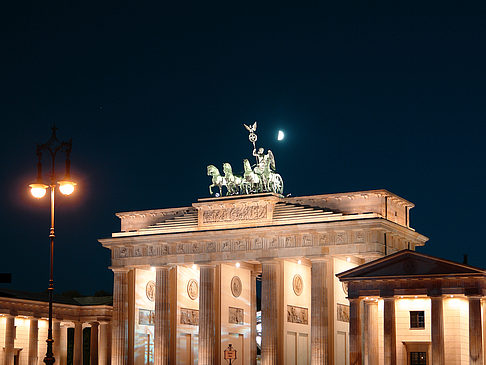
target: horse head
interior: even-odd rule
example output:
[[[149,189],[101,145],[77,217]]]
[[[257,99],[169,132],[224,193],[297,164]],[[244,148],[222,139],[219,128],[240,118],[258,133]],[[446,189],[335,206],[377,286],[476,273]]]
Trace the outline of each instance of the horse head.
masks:
[[[223,163],[223,172],[226,174],[230,175],[234,174],[232,172],[232,168],[230,164],[226,162],[227,163]]]
[[[244,172],[247,173],[252,171],[251,166],[248,159],[244,159],[243,162],[244,168]]]
[[[207,175],[210,176],[220,175],[219,172],[219,170],[213,165],[208,165],[207,168]]]

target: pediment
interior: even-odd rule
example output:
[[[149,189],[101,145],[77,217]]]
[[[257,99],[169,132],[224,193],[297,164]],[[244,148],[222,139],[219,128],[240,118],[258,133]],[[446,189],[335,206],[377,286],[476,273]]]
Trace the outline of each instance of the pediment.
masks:
[[[484,270],[470,266],[453,262],[453,261],[446,260],[409,250],[404,250],[391,255],[365,264],[344,272],[337,275],[340,279],[345,279],[349,280],[355,278],[357,279],[393,277],[419,276],[419,277],[447,275],[477,275],[486,274]]]

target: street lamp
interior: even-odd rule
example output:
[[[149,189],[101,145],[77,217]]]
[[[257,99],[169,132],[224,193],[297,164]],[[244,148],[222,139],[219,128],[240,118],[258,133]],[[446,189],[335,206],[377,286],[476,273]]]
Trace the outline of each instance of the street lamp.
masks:
[[[72,145],[72,141],[65,142],[59,141],[56,135],[56,129],[55,125],[52,129],[52,135],[46,143],[37,145],[37,155],[38,159],[37,168],[37,179],[35,183],[29,185],[31,189],[31,194],[38,199],[43,198],[46,194],[48,187],[50,191],[50,202],[51,224],[49,236],[50,240],[50,275],[48,291],[49,297],[49,308],[48,329],[47,350],[46,355],[43,361],[48,365],[54,364],[55,360],[52,348],[54,340],[52,338],[52,308],[54,284],[53,279],[53,254],[55,233],[54,228],[54,218],[55,194],[56,186],[59,185],[59,191],[64,195],[70,195],[74,191],[76,183],[71,180],[70,173],[70,156]],[[55,164],[56,160],[56,154],[59,152],[64,152],[66,157],[65,164],[65,177],[61,180],[56,182]],[[51,158],[51,169],[48,175],[48,181],[49,185],[43,184],[42,165],[42,153],[47,151]]]

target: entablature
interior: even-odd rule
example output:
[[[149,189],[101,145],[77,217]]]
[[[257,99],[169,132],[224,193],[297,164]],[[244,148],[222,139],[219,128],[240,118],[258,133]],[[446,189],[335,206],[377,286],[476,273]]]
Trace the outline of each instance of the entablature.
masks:
[[[274,227],[266,227],[230,229],[215,231],[160,235],[108,238],[99,241],[112,251],[112,265],[117,267],[128,265],[148,265],[191,262],[209,260],[257,260],[260,256],[285,257],[353,254],[359,257],[378,256],[412,246],[423,245],[427,238],[411,230],[383,219],[356,221],[326,223],[301,224],[279,227],[277,232]],[[385,234],[392,234],[396,239],[385,239]]]

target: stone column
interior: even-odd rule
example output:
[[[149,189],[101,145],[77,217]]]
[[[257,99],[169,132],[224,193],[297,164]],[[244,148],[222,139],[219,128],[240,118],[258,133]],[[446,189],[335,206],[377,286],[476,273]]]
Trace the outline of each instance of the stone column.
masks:
[[[6,321],[5,338],[4,361],[4,365],[14,365],[14,351],[15,329],[15,316],[11,315],[6,315]]]
[[[328,298],[326,281],[327,279],[327,261],[323,259],[312,259],[311,278],[311,365],[328,365],[328,329],[329,325],[328,312]]]
[[[257,326],[256,319],[257,307],[256,284],[256,280],[258,273],[253,271],[251,273],[251,286],[250,290],[251,290],[250,296],[251,300],[250,307],[251,305],[250,314],[251,317],[250,322],[251,327],[250,332],[250,365],[257,365],[257,348],[256,337],[257,333],[256,324]]]
[[[470,358],[469,365],[483,365],[482,342],[482,330],[481,307],[481,296],[468,296],[469,304],[469,350]]]
[[[36,318],[30,318],[29,337],[28,360],[28,365],[38,365],[38,319]]]
[[[432,363],[435,365],[445,365],[444,344],[444,330],[443,307],[443,300],[442,296],[431,296],[431,329],[432,351]]]
[[[56,362],[61,365],[67,365],[67,327],[62,326],[64,327],[61,327],[60,346],[60,353],[59,360],[56,359]]]
[[[119,269],[113,269],[114,275],[113,307],[112,334],[112,365],[124,365],[128,364],[128,270],[124,268]]]
[[[100,329],[99,337],[98,365],[107,365],[111,364],[111,326],[109,322],[102,321],[104,322],[100,322],[99,331]]]
[[[278,360],[278,314],[280,309],[278,305],[278,281],[279,263],[275,261],[266,261],[262,263],[262,296],[261,300],[262,318],[262,341],[261,354],[262,356],[261,365],[276,365]]]
[[[155,327],[154,331],[155,365],[169,365],[170,338],[170,307],[169,303],[170,299],[169,294],[169,266],[156,267],[156,278],[155,301]]]
[[[78,321],[74,321],[74,339],[73,360],[73,365],[82,365],[83,342],[83,332],[82,323]]]
[[[90,364],[98,364],[98,333],[99,323],[97,322],[91,322],[90,325],[91,325],[90,334]]]
[[[350,352],[350,365],[362,365],[362,345],[361,322],[361,298],[349,298],[350,306],[350,319],[349,330]]]
[[[215,342],[215,309],[214,296],[215,274],[215,265],[200,265],[200,289],[199,312],[199,346],[198,351],[199,365],[212,365],[216,363]]]
[[[483,327],[483,359],[486,363],[486,302],[484,296],[482,299],[482,311],[483,315],[482,316],[483,324],[482,329]]]
[[[364,351],[365,365],[373,365],[379,363],[379,353],[378,330],[378,303],[375,299],[370,301],[365,301],[364,312],[365,317],[364,346]]]
[[[394,297],[384,297],[384,361],[384,365],[396,365],[396,330],[395,307],[395,301]]]
[[[55,360],[59,365],[60,361],[60,357],[61,339],[61,323],[58,319],[53,319],[53,341],[54,339],[53,347],[53,351]]]

